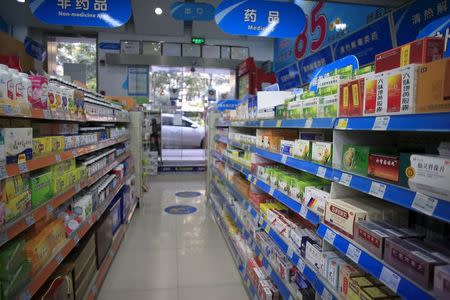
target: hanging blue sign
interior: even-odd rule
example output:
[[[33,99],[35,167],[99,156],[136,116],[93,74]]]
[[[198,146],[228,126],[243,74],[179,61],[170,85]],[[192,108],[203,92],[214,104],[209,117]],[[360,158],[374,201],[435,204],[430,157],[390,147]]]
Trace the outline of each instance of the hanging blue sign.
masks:
[[[435,36],[444,38],[444,57],[450,57],[450,48],[449,44],[450,38],[450,15],[447,16],[434,21],[430,23],[424,28],[422,29],[417,37],[419,39],[426,37],[435,37]]]
[[[25,50],[27,54],[36,59],[42,62],[45,60],[47,54],[46,52],[46,48],[41,44],[34,40],[29,37],[26,37],[24,41]]]
[[[293,65],[287,67],[281,70],[275,74],[276,76],[277,81],[280,87],[280,90],[287,90],[293,88],[300,87],[301,84],[299,70],[298,72],[297,64],[293,64]]]
[[[29,6],[34,16],[44,23],[54,25],[112,28],[123,26],[128,21],[131,16],[131,5],[129,0],[31,0]]]
[[[215,10],[214,6],[208,3],[190,2],[176,2],[171,5],[171,15],[174,19],[182,21],[209,21],[214,19]]]
[[[304,59],[298,62],[299,72],[300,70],[302,84],[306,84],[310,82],[313,77],[315,71],[324,66],[333,62],[332,52],[329,46],[315,53],[308,56]]]
[[[215,14],[215,20],[218,25],[224,32],[234,35],[241,35],[267,37],[280,37],[284,38],[296,36],[302,32],[305,26],[305,15],[300,7],[295,4],[275,1],[245,0],[224,0],[217,8]]]
[[[336,3],[332,3],[321,1],[314,1],[294,0],[293,2],[303,10],[306,16],[306,25],[304,29],[296,38],[284,39],[276,39],[274,47],[274,69],[278,70],[297,61],[305,58],[311,54],[319,51],[332,43],[365,26],[372,21],[382,16],[386,13],[384,8],[370,6]]]
[[[223,112],[221,111],[229,110],[233,110],[242,102],[241,100],[233,99],[228,99],[226,100],[222,100],[217,103],[217,110]]]
[[[402,45],[415,40],[420,31],[427,25],[436,20],[443,17],[449,17],[450,10],[448,0],[419,0],[409,5],[399,9],[393,13],[394,24],[397,41],[397,45]]]
[[[355,55],[362,66],[373,62],[376,54],[380,53],[393,48],[391,36],[388,16],[387,16],[355,32],[333,44],[332,47],[335,59],[339,59],[349,55]]]
[[[280,87],[278,83],[276,83],[271,85],[270,85],[263,88],[263,91],[280,91]]]

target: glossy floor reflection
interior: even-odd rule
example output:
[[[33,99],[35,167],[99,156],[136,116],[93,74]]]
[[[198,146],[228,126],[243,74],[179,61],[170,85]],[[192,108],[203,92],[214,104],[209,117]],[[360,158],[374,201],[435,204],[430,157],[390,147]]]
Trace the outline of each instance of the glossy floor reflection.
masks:
[[[136,299],[175,300],[203,299],[234,300],[247,299],[247,295],[242,285],[240,276],[221,234],[208,209],[205,205],[205,175],[201,173],[184,173],[180,174],[167,174],[154,177],[150,183],[151,191],[147,193],[140,209],[138,209],[111,267],[100,292],[99,299],[123,299],[132,300]],[[177,204],[193,205],[199,209],[196,213],[189,215],[170,215],[164,212],[165,207]],[[175,193],[181,191],[201,191],[202,196],[194,198],[177,198]]]

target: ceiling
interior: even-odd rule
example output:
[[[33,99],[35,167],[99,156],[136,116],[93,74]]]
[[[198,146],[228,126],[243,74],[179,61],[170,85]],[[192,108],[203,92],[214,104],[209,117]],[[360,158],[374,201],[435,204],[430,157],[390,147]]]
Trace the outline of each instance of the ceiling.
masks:
[[[148,35],[177,36],[184,36],[186,29],[184,22],[176,21],[172,18],[167,16],[170,10],[170,5],[176,0],[131,0],[133,15],[128,24],[124,27],[113,29],[84,28],[62,27],[48,26],[39,21],[32,15],[28,6],[28,0],[24,3],[20,3],[15,0],[1,0],[0,10],[0,14],[7,23],[14,25],[25,25],[29,27],[34,27],[54,30],[77,31],[87,32],[92,31],[112,31],[123,32],[128,29],[133,28],[137,34]],[[229,39],[233,37],[222,32],[213,21],[209,22],[193,22],[192,27],[192,35],[210,38]],[[409,0],[329,0],[329,2],[342,2],[372,5],[400,6]],[[220,0],[198,0],[196,1],[208,2],[216,6],[222,1]],[[161,7],[164,13],[158,17],[154,12],[155,7]],[[277,0],[280,1],[291,1],[289,0]]]

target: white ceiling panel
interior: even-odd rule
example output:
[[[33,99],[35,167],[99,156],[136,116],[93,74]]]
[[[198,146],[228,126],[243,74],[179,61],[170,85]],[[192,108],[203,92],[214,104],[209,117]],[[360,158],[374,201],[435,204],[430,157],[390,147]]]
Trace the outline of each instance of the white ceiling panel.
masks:
[[[175,1],[159,0],[131,0],[134,20],[136,34],[171,36],[184,36],[184,22],[174,20],[170,15],[170,5]],[[163,12],[160,16],[156,15],[154,11],[156,7],[162,8]]]

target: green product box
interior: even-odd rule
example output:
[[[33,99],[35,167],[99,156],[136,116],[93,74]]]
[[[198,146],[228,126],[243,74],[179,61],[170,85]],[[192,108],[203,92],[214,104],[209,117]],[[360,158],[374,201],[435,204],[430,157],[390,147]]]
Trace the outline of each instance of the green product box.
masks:
[[[346,171],[353,172],[366,176],[368,175],[369,154],[373,153],[380,154],[391,155],[395,155],[396,153],[395,151],[390,149],[381,147],[361,146],[352,145],[344,144],[343,148],[342,161],[342,169]]]
[[[318,112],[318,117],[337,117],[338,115],[338,110],[339,104],[338,106],[339,99],[337,94],[334,94],[330,95],[319,97]]]
[[[289,194],[289,191],[290,183],[294,177],[294,175],[289,173],[283,172],[279,177],[279,182],[278,184],[279,190],[286,194]]]
[[[52,184],[52,175],[51,171],[47,171],[31,177],[31,202],[33,208],[39,206],[43,203],[49,200],[53,197]]]
[[[24,249],[25,242],[21,239],[16,239],[6,244],[6,245],[1,248],[0,253],[0,281],[5,281],[10,280],[12,275],[18,270],[22,263],[26,261],[26,258],[24,253]]]
[[[287,110],[286,105],[279,105],[275,107],[275,115],[276,119],[286,119],[287,115]]]
[[[30,276],[31,267],[31,263],[27,261],[24,261],[15,272],[15,273],[10,276],[10,280],[4,281],[0,281],[0,298],[5,300],[10,299],[14,299],[17,297],[17,293],[24,288],[24,287],[29,280]]]
[[[70,171],[66,173],[67,183],[67,187],[70,187],[76,184],[80,181],[80,174],[78,169],[77,169]]]
[[[300,99],[303,100],[315,97],[315,95],[314,91],[306,91],[301,94],[300,95]]]
[[[373,72],[374,72],[374,66],[375,65],[372,64],[368,65],[364,67],[360,68],[356,70],[355,71],[355,76],[358,76]]]
[[[288,104],[287,113],[287,118],[290,119],[300,119],[303,117],[302,110],[303,102],[302,100],[298,100],[298,101],[291,102]]]
[[[63,175],[57,176],[53,176],[52,179],[52,193],[55,195],[57,195],[61,193],[66,189],[67,183],[67,178],[64,173]]]
[[[59,163],[50,167],[50,169],[54,176],[60,176],[67,172],[71,171],[71,170],[75,169],[76,165],[75,159],[73,158]]]
[[[278,174],[281,171],[275,168],[272,168],[270,171],[270,185],[276,187]]]
[[[319,97],[315,97],[309,99],[303,100],[302,108],[302,112],[303,118],[316,118],[318,113],[318,107]]]
[[[292,178],[290,182],[289,192],[289,196],[293,199],[300,203],[303,203],[303,195],[306,187],[311,186],[319,186],[320,184],[320,180],[312,180],[301,178]]]
[[[352,65],[348,65],[348,66],[338,69],[336,69],[333,73],[333,75],[339,75],[343,78],[351,78],[353,75],[353,67]]]

